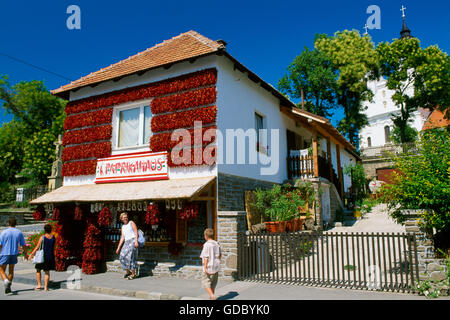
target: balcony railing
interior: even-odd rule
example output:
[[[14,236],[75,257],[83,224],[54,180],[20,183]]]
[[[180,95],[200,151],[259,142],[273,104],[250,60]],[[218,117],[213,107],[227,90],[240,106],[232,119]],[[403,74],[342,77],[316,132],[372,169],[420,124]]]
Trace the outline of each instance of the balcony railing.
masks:
[[[299,178],[314,178],[314,159],[312,155],[307,156],[295,156],[287,158],[288,179]],[[326,157],[318,156],[318,176],[326,179],[334,184],[338,192],[342,198],[341,191],[341,180],[337,175],[335,170],[331,166]]]
[[[307,156],[295,156],[287,158],[287,163],[288,177],[289,179],[296,178],[308,178],[314,176],[314,163],[312,154]]]

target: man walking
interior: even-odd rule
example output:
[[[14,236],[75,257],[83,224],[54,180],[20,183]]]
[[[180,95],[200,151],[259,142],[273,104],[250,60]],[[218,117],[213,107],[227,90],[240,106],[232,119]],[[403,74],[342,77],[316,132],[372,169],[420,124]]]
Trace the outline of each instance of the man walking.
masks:
[[[4,282],[5,294],[11,293],[11,286],[14,274],[14,268],[18,261],[17,257],[19,253],[19,246],[22,246],[26,260],[28,256],[26,252],[26,245],[25,240],[21,231],[16,228],[16,218],[11,218],[8,225],[8,229],[4,230],[0,235],[0,274]],[[8,275],[7,277],[6,273],[6,268],[8,264]]]

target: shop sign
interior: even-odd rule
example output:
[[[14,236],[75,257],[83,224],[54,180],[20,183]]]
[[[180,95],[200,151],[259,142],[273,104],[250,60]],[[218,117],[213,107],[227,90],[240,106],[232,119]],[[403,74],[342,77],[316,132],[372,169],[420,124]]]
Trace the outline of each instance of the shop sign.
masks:
[[[144,153],[118,155],[100,159],[97,160],[96,176],[95,183],[104,183],[137,181],[158,180],[168,179],[168,175],[167,152],[154,153],[146,152]]]

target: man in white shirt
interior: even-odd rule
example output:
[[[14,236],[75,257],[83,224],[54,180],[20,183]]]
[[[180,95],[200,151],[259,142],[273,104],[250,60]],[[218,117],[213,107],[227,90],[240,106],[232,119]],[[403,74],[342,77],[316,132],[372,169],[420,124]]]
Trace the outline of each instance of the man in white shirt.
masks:
[[[203,268],[204,272],[202,276],[202,287],[206,290],[209,295],[211,300],[215,300],[214,292],[217,285],[218,277],[218,272],[220,268],[221,251],[220,246],[213,238],[214,234],[214,230],[209,228],[205,230],[204,235],[206,241],[204,245],[200,256],[203,261]]]

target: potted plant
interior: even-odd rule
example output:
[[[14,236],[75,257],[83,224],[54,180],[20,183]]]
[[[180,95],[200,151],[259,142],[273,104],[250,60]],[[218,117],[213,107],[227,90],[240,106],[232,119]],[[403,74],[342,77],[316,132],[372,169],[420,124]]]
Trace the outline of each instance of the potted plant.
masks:
[[[299,189],[290,187],[292,186],[287,184],[282,186],[276,184],[273,188],[266,190],[262,190],[260,189],[256,190],[256,205],[259,209],[264,211],[266,215],[270,220],[266,222],[266,229],[269,233],[276,232],[295,231],[295,219],[300,217],[301,211],[305,204],[305,203]]]

